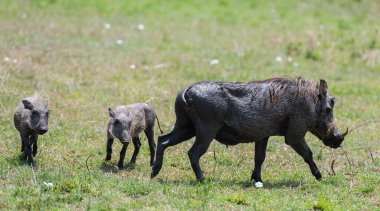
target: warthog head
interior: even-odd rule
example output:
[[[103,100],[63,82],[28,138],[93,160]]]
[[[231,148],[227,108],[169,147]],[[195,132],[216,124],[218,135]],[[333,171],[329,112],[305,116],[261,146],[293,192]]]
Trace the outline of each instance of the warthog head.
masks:
[[[35,131],[39,134],[41,135],[47,132],[48,130],[48,117],[49,119],[48,103],[40,100],[36,101],[33,103],[30,101],[26,99],[25,98],[22,102],[24,106],[25,109],[30,110],[30,119],[28,119],[28,124],[31,129]]]
[[[348,132],[348,128],[345,133],[341,134],[337,128],[334,121],[333,111],[335,100],[332,96],[328,95],[327,91],[328,87],[326,81],[322,79],[320,81],[318,97],[318,101],[316,105],[316,121],[313,128],[310,132],[322,140],[325,145],[332,148],[336,148],[340,147],[344,139]]]
[[[115,113],[110,107],[109,109],[109,114],[111,118],[108,130],[109,130],[110,134],[111,134],[116,138],[117,138],[122,142],[130,142],[131,138],[130,133],[131,124],[131,120],[123,113]]]

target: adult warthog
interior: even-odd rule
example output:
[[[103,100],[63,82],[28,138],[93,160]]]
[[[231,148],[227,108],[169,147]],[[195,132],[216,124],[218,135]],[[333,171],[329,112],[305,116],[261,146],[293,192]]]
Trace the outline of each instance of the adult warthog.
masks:
[[[320,83],[302,78],[292,80],[284,78],[273,78],[268,80],[245,83],[213,82],[203,82],[192,84],[178,93],[175,103],[176,122],[172,131],[168,134],[159,137],[156,155],[156,160],[152,168],[152,177],[156,176],[162,167],[164,150],[168,147],[175,145],[196,136],[196,140],[188,153],[192,168],[198,180],[204,179],[199,163],[199,159],[207,150],[213,138],[225,145],[235,145],[241,143],[255,142],[255,165],[251,178],[258,182],[262,182],[261,175],[261,166],[265,159],[267,143],[270,136],[284,136],[286,144],[290,145],[304,160],[309,166],[312,173],[319,180],[322,176],[314,161],[312,153],[305,141],[305,134],[309,131],[321,140],[329,147],[336,148],[340,146],[347,132],[341,134],[335,125],[333,116],[334,98],[327,93],[327,84],[325,80],[320,80]]]

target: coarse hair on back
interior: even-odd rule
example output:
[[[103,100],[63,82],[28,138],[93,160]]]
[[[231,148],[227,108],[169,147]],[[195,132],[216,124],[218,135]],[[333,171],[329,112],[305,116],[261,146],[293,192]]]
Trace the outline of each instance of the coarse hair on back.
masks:
[[[317,101],[317,97],[318,93],[319,85],[316,81],[312,80],[308,80],[302,77],[298,77],[294,79],[282,78],[273,78],[265,80],[259,81],[255,81],[252,83],[267,83],[269,87],[268,91],[269,93],[270,100],[272,103],[284,95],[290,96],[294,99],[307,98],[311,98],[315,102]]]

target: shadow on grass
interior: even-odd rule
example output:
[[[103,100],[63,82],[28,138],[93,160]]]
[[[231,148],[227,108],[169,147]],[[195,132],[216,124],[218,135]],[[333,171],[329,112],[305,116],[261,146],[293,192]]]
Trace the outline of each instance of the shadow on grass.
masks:
[[[239,186],[243,189],[254,188],[254,182],[245,180],[246,181],[234,180],[224,180],[216,178],[207,178],[202,182],[194,180],[176,180],[160,179],[156,179],[159,183],[164,184],[184,185],[185,186],[207,185],[219,185],[232,187],[233,186]],[[292,180],[286,179],[284,180],[272,182],[265,182],[264,180],[264,189],[273,189],[290,188],[294,188],[302,186],[302,180]]]
[[[24,154],[20,154],[18,155],[17,155],[10,157],[5,158],[5,161],[9,164],[13,166],[30,166],[30,165],[27,160],[27,158],[22,155]],[[38,163],[35,159],[33,165],[35,168],[38,167]]]
[[[290,188],[288,187],[294,188],[302,186],[302,180],[296,180],[290,179],[292,180],[286,179],[284,180],[272,182],[269,182],[265,183],[264,181],[264,188],[269,189],[273,189]]]
[[[109,161],[105,161],[105,159],[100,166],[100,168],[104,173],[109,172],[116,173],[120,171],[130,171],[134,169],[135,169],[136,165],[131,163],[129,163],[125,164],[123,169],[119,169],[115,166],[117,165],[112,165]]]

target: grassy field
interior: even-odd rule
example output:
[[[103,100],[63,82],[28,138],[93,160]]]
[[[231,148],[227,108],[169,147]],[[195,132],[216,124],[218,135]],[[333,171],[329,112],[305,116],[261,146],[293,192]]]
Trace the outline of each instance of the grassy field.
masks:
[[[149,154],[147,139],[142,135],[142,147],[136,167],[120,171],[113,170],[122,144],[115,142],[112,161],[105,162],[106,125],[108,120],[108,107],[140,101],[149,103],[156,111],[165,132],[170,132],[175,121],[174,99],[178,91],[191,82],[206,80],[229,81],[250,81],[279,76],[293,77],[300,76],[316,80],[323,78],[328,81],[330,93],[337,98],[335,114],[339,128],[353,127],[367,121],[380,119],[380,2],[371,0],[243,1],[211,0],[171,1],[29,0],[0,0],[0,209],[50,209],[54,208],[77,209],[259,209],[380,210],[380,139],[379,124],[371,124],[355,131],[347,137],[344,147],[352,164],[351,169],[342,151],[338,149],[333,151],[309,133],[307,139],[324,179],[316,182],[305,162],[277,136],[270,139],[267,158],[263,167],[264,189],[256,189],[249,180],[253,166],[254,144],[243,144],[228,148],[214,141],[200,163],[208,180],[203,184],[197,184],[186,153],[194,139],[167,149],[163,169],[155,179],[150,179]],[[49,100],[50,111],[50,131],[39,139],[39,149],[34,170],[19,159],[20,138],[13,124],[13,111],[21,98],[37,94]],[[330,166],[334,158],[336,175],[332,175]],[[128,149],[126,161],[131,157],[133,147]],[[44,183],[53,183],[52,188]]]

